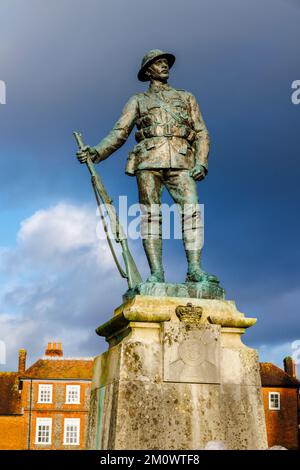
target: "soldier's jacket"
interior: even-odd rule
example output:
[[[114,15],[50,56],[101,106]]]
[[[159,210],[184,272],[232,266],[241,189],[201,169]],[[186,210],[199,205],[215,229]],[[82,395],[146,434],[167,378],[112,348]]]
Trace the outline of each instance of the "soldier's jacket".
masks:
[[[106,158],[125,143],[134,126],[138,127],[135,136],[137,143],[128,156],[126,168],[126,173],[133,176],[137,170],[146,169],[163,169],[167,168],[178,169],[192,169],[198,162],[207,169],[207,163],[209,148],[209,136],[196,100],[191,93],[181,90],[174,89],[167,84],[162,84],[158,86],[151,84],[146,92],[133,95],[125,106],[120,117],[109,134],[96,146],[97,154],[96,163]]]

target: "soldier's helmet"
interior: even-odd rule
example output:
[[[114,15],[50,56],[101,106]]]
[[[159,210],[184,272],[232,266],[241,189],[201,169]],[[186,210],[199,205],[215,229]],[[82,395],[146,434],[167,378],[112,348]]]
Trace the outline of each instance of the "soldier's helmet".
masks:
[[[168,62],[170,68],[172,67],[175,61],[175,57],[172,53],[167,53],[161,50],[156,49],[150,51],[144,56],[142,60],[140,69],[138,73],[138,78],[139,80],[144,82],[149,80],[149,79],[145,74],[146,69],[155,61],[158,59],[162,58],[166,58]]]

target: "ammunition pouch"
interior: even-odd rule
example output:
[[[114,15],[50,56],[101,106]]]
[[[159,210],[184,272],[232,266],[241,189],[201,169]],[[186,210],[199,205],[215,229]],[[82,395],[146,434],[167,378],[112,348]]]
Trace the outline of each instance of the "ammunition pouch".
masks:
[[[196,132],[192,129],[187,126],[183,125],[180,126],[176,125],[171,125],[167,124],[165,125],[153,125],[146,127],[142,128],[135,133],[135,138],[137,142],[141,142],[142,140],[154,137],[177,137],[186,139],[191,145],[196,137]]]

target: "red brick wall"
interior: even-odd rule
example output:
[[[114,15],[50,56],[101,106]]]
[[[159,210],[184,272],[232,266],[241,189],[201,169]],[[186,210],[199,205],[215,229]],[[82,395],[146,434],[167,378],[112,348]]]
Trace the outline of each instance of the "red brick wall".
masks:
[[[268,441],[269,447],[276,445],[281,445],[289,449],[294,449],[298,448],[298,425],[297,408],[298,404],[297,395],[297,389],[291,388],[271,388],[263,387],[262,391],[264,404]],[[269,392],[280,392],[280,410],[269,410]]]

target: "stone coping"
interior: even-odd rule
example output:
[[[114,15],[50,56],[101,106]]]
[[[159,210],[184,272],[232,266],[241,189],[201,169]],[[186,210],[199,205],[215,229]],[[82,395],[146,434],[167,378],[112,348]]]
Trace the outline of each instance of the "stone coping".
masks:
[[[234,301],[230,301],[213,299],[200,299],[181,297],[160,297],[136,295],[115,309],[114,316],[105,323],[96,329],[96,333],[100,336],[108,338],[127,328],[132,322],[138,323],[140,322],[147,323],[178,322],[181,320],[190,323],[204,324],[207,323],[219,325],[225,328],[247,328],[253,326],[256,322],[256,318],[246,318],[244,314],[238,311]],[[180,317],[176,314],[179,308],[187,314]]]

